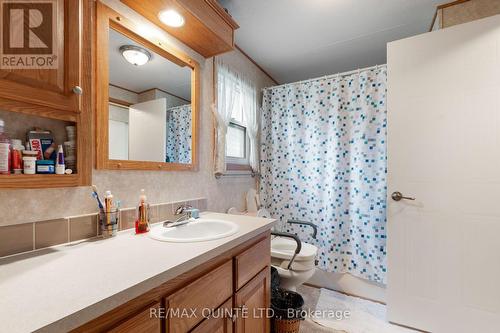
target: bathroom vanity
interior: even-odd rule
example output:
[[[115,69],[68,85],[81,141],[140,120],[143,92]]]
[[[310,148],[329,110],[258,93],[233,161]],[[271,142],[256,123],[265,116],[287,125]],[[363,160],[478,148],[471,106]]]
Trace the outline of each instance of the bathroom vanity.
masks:
[[[275,221],[270,219],[212,213],[203,213],[202,218],[230,221],[238,225],[238,233],[228,237],[205,242],[177,243],[156,241],[147,235],[134,235],[132,230],[122,231],[115,238],[64,245],[1,260],[2,269],[0,273],[1,314],[2,328],[10,332],[40,331],[45,332],[269,332],[269,321],[264,310],[270,306],[270,229]],[[25,299],[30,299],[30,308],[25,307]]]

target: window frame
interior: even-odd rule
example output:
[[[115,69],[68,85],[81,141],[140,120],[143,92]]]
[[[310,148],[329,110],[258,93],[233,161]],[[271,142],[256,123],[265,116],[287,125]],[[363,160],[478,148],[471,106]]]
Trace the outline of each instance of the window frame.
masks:
[[[245,139],[244,146],[244,152],[245,158],[235,157],[227,155],[227,149],[226,152],[226,165],[229,169],[233,168],[239,170],[241,166],[249,166],[249,138],[247,134],[247,126],[241,122],[233,118],[232,118],[230,122],[228,127],[238,127],[244,130],[244,135]],[[226,135],[226,143],[227,141],[227,133]]]

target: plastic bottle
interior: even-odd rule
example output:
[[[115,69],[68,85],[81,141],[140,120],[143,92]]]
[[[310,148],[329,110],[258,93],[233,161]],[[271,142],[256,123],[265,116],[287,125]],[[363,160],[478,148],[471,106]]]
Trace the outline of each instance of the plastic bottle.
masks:
[[[145,190],[141,188],[141,192],[138,206],[137,211],[137,218],[135,222],[135,230],[136,234],[140,234],[145,233],[149,231],[149,205],[147,202],[147,198],[145,194]]]
[[[65,174],[65,162],[64,157],[63,146],[59,144],[58,149],[56,163],[55,169],[55,173],[59,175],[61,175]]]
[[[0,118],[0,174],[10,174],[11,164],[11,147],[10,140],[6,133],[4,128],[6,123]]]
[[[26,148],[22,145],[22,141],[18,139],[11,139],[11,164],[12,172],[15,174],[21,174],[23,170],[23,153],[22,153],[25,149]]]

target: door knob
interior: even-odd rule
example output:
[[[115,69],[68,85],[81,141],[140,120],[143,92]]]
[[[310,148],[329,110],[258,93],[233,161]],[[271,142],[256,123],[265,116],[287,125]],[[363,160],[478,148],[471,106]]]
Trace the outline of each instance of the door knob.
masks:
[[[83,94],[83,90],[80,86],[76,86],[72,88],[73,93],[75,93],[77,95],[81,95]]]
[[[415,200],[415,198],[409,197],[405,197],[401,192],[397,191],[392,193],[391,198],[395,201],[401,201],[402,199],[409,200]]]

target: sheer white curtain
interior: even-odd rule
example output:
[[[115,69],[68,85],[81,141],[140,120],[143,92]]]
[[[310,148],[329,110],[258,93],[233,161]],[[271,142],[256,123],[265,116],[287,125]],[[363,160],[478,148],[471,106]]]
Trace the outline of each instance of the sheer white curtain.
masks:
[[[259,167],[258,146],[257,136],[259,128],[257,118],[257,94],[256,87],[249,81],[242,77],[240,81],[242,107],[244,114],[247,127],[247,135],[249,139],[249,164],[253,171],[258,172]]]
[[[238,75],[230,70],[220,59],[216,59],[217,73],[217,103],[213,109],[216,121],[216,136],[215,159],[215,174],[221,174],[226,172],[226,136],[229,123],[231,119],[231,115],[239,97],[239,93],[238,89],[239,81]]]

